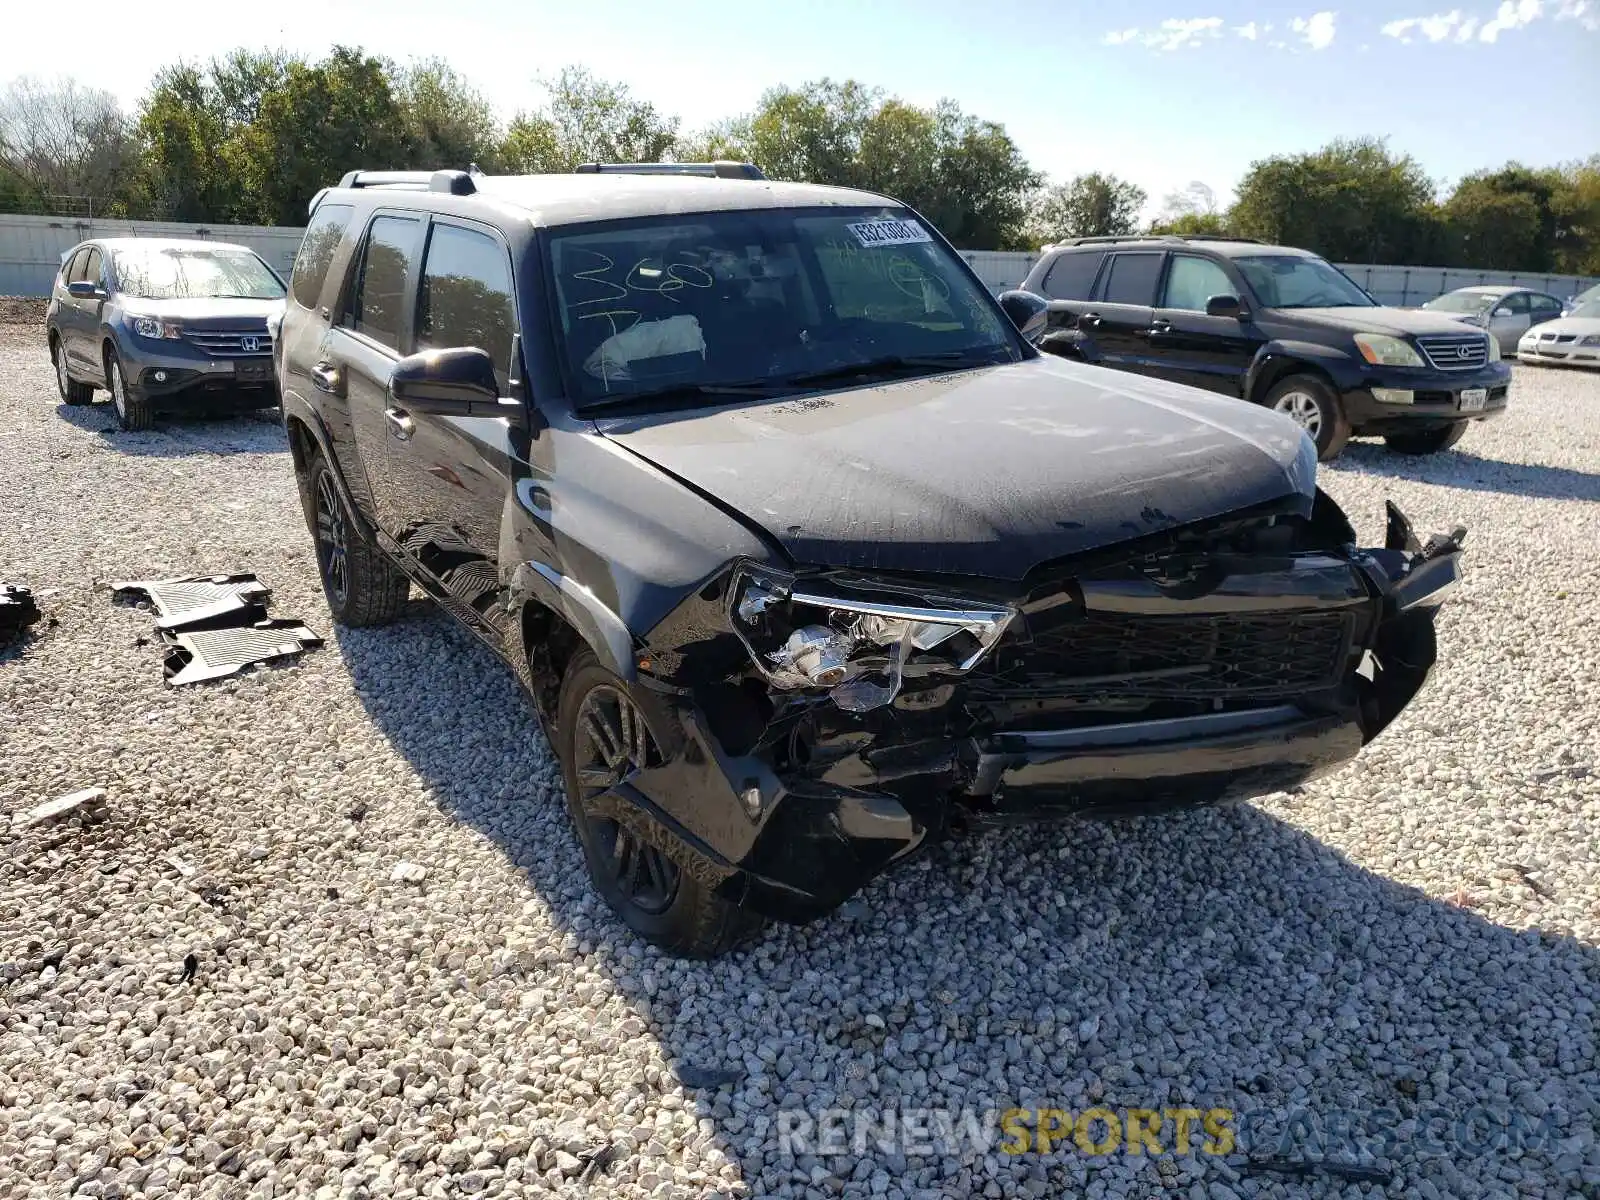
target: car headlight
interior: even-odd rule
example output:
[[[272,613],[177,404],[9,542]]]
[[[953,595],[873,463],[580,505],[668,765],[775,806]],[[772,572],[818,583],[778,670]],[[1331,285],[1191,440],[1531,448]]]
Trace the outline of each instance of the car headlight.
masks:
[[[1489,337],[1487,340],[1487,362],[1494,362],[1502,360],[1502,351],[1497,337]]]
[[[775,689],[824,691],[843,710],[860,713],[889,704],[898,693],[904,676],[960,675],[976,666],[1000,638],[1016,611],[1012,608],[972,604],[946,597],[908,597],[905,604],[840,594],[823,594],[767,574],[745,569],[729,592],[729,619],[760,672]]]
[[[164,322],[156,318],[140,317],[133,320],[133,330],[139,336],[152,339],[180,339],[182,335],[181,327],[175,323]]]
[[[1580,339],[1579,344],[1583,346],[1600,346],[1600,335],[1587,335]]]
[[[1377,365],[1420,367],[1425,365],[1418,351],[1403,339],[1387,335],[1370,333],[1355,334],[1354,340],[1360,352],[1367,362]]]

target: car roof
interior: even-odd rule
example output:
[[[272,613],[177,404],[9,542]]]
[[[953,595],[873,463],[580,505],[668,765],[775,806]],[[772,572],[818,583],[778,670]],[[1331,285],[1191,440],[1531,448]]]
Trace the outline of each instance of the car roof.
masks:
[[[1119,239],[1095,239],[1072,244],[1056,245],[1052,250],[1064,253],[1075,252],[1139,249],[1151,251],[1188,249],[1204,251],[1224,257],[1239,257],[1269,255],[1315,258],[1319,256],[1304,249],[1245,240],[1172,236],[1131,237]]]
[[[174,250],[217,249],[255,253],[250,247],[239,244],[208,239],[184,238],[116,237],[91,239],[81,244],[94,245],[109,250],[123,250],[142,249],[160,251]]]
[[[1469,293],[1487,295],[1503,295],[1532,290],[1524,287],[1511,285],[1474,285],[1455,289],[1454,293]]]
[[[536,226],[555,226],[595,221],[710,212],[817,207],[903,207],[899,202],[875,193],[833,186],[791,182],[622,173],[577,173],[512,176],[474,176],[475,193],[465,196],[448,196],[440,192],[382,187],[330,189],[323,202],[357,196],[384,205],[459,213],[469,211],[473,201],[488,201],[500,208],[521,210]]]

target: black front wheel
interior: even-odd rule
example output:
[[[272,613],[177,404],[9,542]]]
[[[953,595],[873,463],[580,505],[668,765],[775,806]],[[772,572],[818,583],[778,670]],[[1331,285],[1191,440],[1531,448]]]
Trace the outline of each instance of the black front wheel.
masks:
[[[1470,422],[1460,421],[1447,425],[1411,432],[1392,433],[1385,437],[1386,446],[1397,453],[1416,456],[1435,453],[1453,446],[1462,438]]]
[[[152,429],[154,423],[154,409],[148,397],[128,382],[124,374],[116,350],[108,348],[105,353],[105,370],[108,389],[120,427],[125,430],[140,431]]]
[[[77,382],[71,378],[68,369],[66,352],[58,337],[52,336],[50,340],[50,350],[55,371],[60,398],[66,405],[77,406],[90,404],[93,400],[95,388],[91,385]]]
[[[353,628],[389,624],[400,614],[409,593],[409,581],[354,519],[343,499],[330,466],[319,451],[312,454],[300,484],[306,491],[308,521],[315,541],[318,569],[332,615],[337,623]]]
[[[717,956],[760,932],[762,919],[718,897],[666,849],[667,837],[627,799],[614,791],[640,771],[661,764],[661,752],[656,737],[623,683],[601,666],[589,650],[581,650],[569,664],[562,683],[556,741],[566,784],[568,810],[593,884],[607,904],[631,930],[674,955],[703,959]]]

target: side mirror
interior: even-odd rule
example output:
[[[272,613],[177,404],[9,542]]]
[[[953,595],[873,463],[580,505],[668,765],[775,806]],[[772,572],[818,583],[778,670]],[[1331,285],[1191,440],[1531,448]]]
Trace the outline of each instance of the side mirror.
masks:
[[[1508,317],[1513,315],[1510,308],[1502,306],[1493,310],[1492,317]]]
[[[493,363],[487,352],[474,346],[418,352],[402,359],[393,368],[389,383],[389,395],[395,404],[414,411],[454,415],[498,415],[500,394]]]
[[[1018,289],[1002,293],[998,299],[1001,307],[1021,335],[1031,342],[1043,333],[1048,320],[1048,301],[1032,292]]]
[[[82,299],[93,299],[102,298],[106,295],[97,282],[86,280],[68,282],[67,289],[72,297]]]
[[[1205,311],[1207,316],[1239,319],[1246,314],[1239,297],[1227,294],[1220,294],[1209,297],[1206,302]]]

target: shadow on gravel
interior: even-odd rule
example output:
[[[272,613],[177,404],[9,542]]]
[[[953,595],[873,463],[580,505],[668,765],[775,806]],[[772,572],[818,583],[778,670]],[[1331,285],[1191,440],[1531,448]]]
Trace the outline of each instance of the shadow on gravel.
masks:
[[[1600,475],[1568,468],[1527,464],[1504,463],[1455,449],[1421,457],[1398,455],[1381,445],[1350,442],[1339,459],[1321,466],[1323,470],[1359,469],[1361,473],[1474,491],[1490,491],[1534,499],[1571,499],[1600,502]]]
[[[753,946],[716,963],[673,963],[634,943],[589,892],[543,744],[511,673],[446,616],[416,604],[398,628],[339,632],[338,643],[370,715],[431,788],[441,808],[497,843],[564,931],[595,946],[587,961],[648,1014],[663,1051],[686,1083],[694,1070],[729,1071],[738,1082],[692,1090],[693,1108],[758,1196],[791,1186],[808,1195],[866,1195],[880,1171],[911,1196],[1067,1195],[1108,1174],[1145,1193],[1218,1183],[1249,1195],[1257,1185],[1343,1195],[1345,1179],[1293,1176],[1317,1159],[1394,1175],[1387,1195],[1508,1195],[1509,1180],[1544,1180],[1555,1194],[1593,1194],[1600,1183],[1600,1046],[1596,1032],[1600,953],[1572,939],[1503,927],[1363,869],[1300,830],[1251,806],[990,836],[946,846],[867,889],[855,916],[838,915],[802,929],[775,927]],[[1191,1126],[1191,1155],[1174,1159],[1174,1117],[1154,1135],[1163,1153],[1130,1154],[1129,1110],[1228,1109],[1233,1148]],[[1012,1129],[1032,1138],[1038,1109],[1066,1109],[1068,1126],[1051,1155],[1004,1153],[996,1112],[1030,1110]],[[1095,1158],[1074,1147],[1073,1118],[1106,1109],[1115,1123],[1086,1126],[1085,1141],[1111,1150]],[[548,984],[548,965],[514,977],[517,991]],[[1000,1165],[996,1192],[982,1163],[985,1147]]]
[[[137,432],[121,431],[109,402],[82,406],[56,405],[57,415],[65,422],[87,432],[98,434],[102,445],[121,454],[149,457],[184,457],[200,454],[228,455],[242,453],[257,454],[287,452],[288,444],[277,409],[214,413],[209,411],[192,417],[159,417],[153,430]]]

